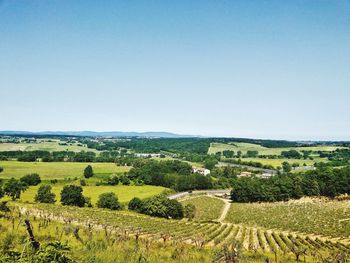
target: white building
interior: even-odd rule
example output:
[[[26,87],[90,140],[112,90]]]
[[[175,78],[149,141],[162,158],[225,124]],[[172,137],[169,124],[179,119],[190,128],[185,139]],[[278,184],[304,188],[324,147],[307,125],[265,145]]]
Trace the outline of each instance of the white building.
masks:
[[[206,176],[210,174],[210,170],[205,168],[201,168],[193,167],[192,170],[193,173],[196,173]]]
[[[136,153],[136,155],[135,153],[136,157],[142,157],[144,158],[153,157],[151,158],[156,157],[160,157],[161,155],[162,154],[150,153]]]

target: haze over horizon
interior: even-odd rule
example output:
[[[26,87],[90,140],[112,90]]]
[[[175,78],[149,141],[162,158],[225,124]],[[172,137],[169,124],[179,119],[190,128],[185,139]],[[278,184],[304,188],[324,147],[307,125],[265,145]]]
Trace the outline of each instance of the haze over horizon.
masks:
[[[190,135],[299,140],[350,140],[350,0],[330,1],[190,1],[107,1],[103,3],[96,1],[0,1],[0,109],[1,115],[0,130],[51,131],[162,131]]]

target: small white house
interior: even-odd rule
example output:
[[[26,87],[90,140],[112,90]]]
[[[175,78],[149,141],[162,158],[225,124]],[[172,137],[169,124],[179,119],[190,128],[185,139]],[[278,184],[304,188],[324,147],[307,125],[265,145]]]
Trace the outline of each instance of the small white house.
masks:
[[[196,173],[206,176],[210,174],[210,170],[205,168],[201,168],[193,167],[192,170],[193,173]]]

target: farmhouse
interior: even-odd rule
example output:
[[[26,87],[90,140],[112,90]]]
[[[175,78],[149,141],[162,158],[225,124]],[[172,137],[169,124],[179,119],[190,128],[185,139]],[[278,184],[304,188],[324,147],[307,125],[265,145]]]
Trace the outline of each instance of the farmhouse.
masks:
[[[210,174],[210,170],[205,168],[201,168],[193,167],[192,170],[193,173],[198,173],[202,175],[206,176]]]

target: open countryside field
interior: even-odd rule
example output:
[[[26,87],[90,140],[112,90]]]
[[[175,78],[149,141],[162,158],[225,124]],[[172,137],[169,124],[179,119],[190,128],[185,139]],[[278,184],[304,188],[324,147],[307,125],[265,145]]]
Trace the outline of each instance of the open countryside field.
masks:
[[[183,205],[192,204],[196,207],[195,220],[202,221],[204,221],[215,220],[219,218],[222,210],[224,206],[224,202],[221,200],[217,198],[210,197],[204,196],[198,196],[200,197],[195,197],[186,199],[181,202]]]
[[[88,149],[87,147],[83,146],[78,146],[77,144],[69,145],[61,145],[59,144],[59,140],[48,141],[44,140],[38,140],[38,142],[34,143],[22,143],[0,143],[0,151],[19,151],[17,150],[26,151],[41,150],[53,152],[51,151],[76,151],[74,152],[87,151],[98,152],[97,150],[93,149]]]
[[[163,192],[166,188],[159,186],[144,185],[142,186],[135,186],[131,185],[127,186],[121,185],[115,186],[86,186],[82,187],[83,189],[83,195],[91,198],[92,204],[95,205],[98,199],[100,194],[108,192],[113,192],[117,195],[120,202],[125,203],[129,202],[133,197],[138,197],[142,199],[157,195]],[[21,201],[26,202],[34,202],[34,198],[38,190],[39,186],[30,186],[21,196]],[[60,193],[64,185],[52,185],[52,192],[56,194],[56,204],[60,204]]]
[[[256,158],[243,158],[240,160],[247,162],[251,161],[256,162],[262,163],[264,165],[271,165],[275,168],[280,167],[282,167],[282,163],[286,161],[290,163],[290,164],[297,163],[301,166],[303,166],[304,162],[307,166],[311,166],[315,164],[314,163],[323,161],[325,162],[328,160],[321,158],[316,158],[313,160],[306,159],[308,160],[300,159],[274,159]],[[237,160],[239,159],[235,158],[233,159]]]
[[[305,150],[314,151],[333,151],[339,148],[345,148],[347,147],[333,146],[321,146],[301,147],[279,148],[268,148],[257,144],[236,142],[234,143],[227,144],[221,143],[211,143],[208,152],[210,154],[214,154],[217,152],[221,152],[225,150],[229,150],[236,151],[234,152],[241,151],[244,155],[247,151],[251,150],[255,150],[259,152],[259,154],[264,155],[280,155],[282,151],[286,151],[294,149],[294,150],[301,151]]]
[[[288,231],[300,232],[310,234],[345,238],[350,239],[350,201],[332,201],[321,199],[313,199],[307,198],[299,200],[286,202],[268,203],[232,203],[231,207],[225,221],[236,224],[244,224],[248,226],[257,226],[269,229],[278,229]]]
[[[83,176],[83,172],[85,167],[90,164],[93,168],[96,177],[106,174],[121,173],[129,171],[130,167],[118,166],[113,163],[88,163],[66,162],[29,162],[7,161],[0,161],[0,167],[4,167],[4,171],[0,174],[0,178],[4,179],[8,179],[13,177],[17,179],[27,174],[34,173],[38,173],[42,180],[61,179],[78,177],[78,178]]]

